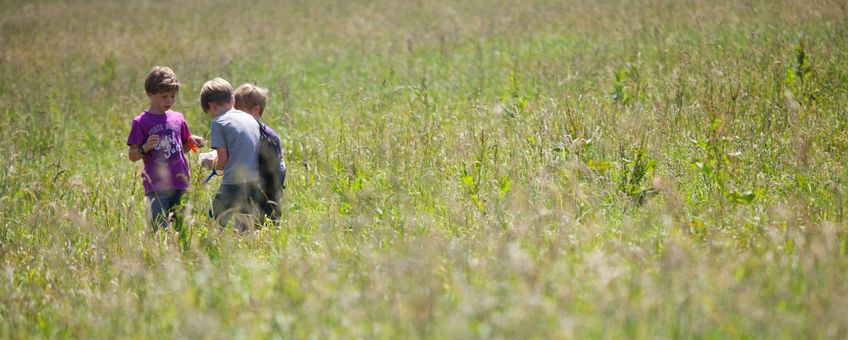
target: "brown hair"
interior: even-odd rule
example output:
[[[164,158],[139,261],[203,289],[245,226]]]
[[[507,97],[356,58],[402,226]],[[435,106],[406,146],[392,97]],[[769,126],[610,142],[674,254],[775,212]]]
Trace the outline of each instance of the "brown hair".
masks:
[[[268,94],[268,89],[260,88],[251,84],[246,83],[238,87],[234,92],[235,107],[243,111],[249,110],[258,105],[260,108],[260,114],[263,113],[267,102]]]
[[[162,66],[156,66],[152,68],[145,81],[145,91],[149,94],[155,94],[173,91],[179,91],[180,85],[173,70],[168,67]]]
[[[229,82],[221,78],[216,78],[205,82],[201,90],[200,97],[200,103],[203,110],[205,113],[209,108],[209,103],[214,102],[219,105],[221,105],[232,102],[233,98],[233,89]]]

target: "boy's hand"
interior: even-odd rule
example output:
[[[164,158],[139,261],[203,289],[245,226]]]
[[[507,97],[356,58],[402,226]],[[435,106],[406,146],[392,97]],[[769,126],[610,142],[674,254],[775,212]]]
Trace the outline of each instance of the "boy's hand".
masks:
[[[192,144],[193,144],[198,147],[203,147],[205,143],[204,137],[203,139],[202,137],[195,135],[191,135],[189,139],[189,143]]]
[[[151,135],[148,139],[142,146],[142,147],[146,153],[154,149],[159,142],[160,138],[158,135]]]
[[[207,169],[213,170],[217,159],[211,158],[201,159],[201,166]]]
[[[198,155],[198,159],[201,164],[202,167],[209,169],[213,169],[215,163],[217,159],[217,154],[216,150],[213,150],[213,151],[201,153]]]

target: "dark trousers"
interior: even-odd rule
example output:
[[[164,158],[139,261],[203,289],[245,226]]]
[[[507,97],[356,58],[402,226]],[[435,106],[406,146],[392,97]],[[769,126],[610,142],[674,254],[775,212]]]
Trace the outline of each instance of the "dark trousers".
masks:
[[[148,217],[148,221],[153,225],[154,229],[161,228],[166,228],[170,223],[170,213],[180,214],[183,213],[180,208],[182,203],[181,201],[186,191],[184,190],[166,190],[164,191],[152,192],[145,195],[149,206]]]
[[[273,221],[279,221],[281,211],[279,203],[280,201],[280,195],[278,192],[275,196],[277,197],[268,197],[268,194],[264,191],[262,191],[259,203],[259,207],[264,216],[265,217],[270,219]]]
[[[226,227],[232,218],[236,218],[235,228],[241,231],[246,231],[251,224],[260,225],[264,218],[264,213],[258,205],[265,201],[259,183],[246,183],[241,184],[221,185],[212,202],[212,210],[210,214],[222,227]]]

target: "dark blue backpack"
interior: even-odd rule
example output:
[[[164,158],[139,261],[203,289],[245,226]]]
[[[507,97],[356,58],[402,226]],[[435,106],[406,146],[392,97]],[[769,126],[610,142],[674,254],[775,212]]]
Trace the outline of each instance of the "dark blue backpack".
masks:
[[[259,125],[260,139],[258,149],[258,158],[260,178],[260,183],[265,200],[260,205],[261,209],[272,219],[277,220],[280,215],[279,201],[284,188],[285,176],[285,166],[283,165],[281,151],[282,150],[280,140],[276,137],[267,132],[266,127],[260,120],[254,117]]]

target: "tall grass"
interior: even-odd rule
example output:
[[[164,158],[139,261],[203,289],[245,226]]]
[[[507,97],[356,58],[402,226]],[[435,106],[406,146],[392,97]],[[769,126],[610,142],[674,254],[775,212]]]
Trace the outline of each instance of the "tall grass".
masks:
[[[840,338],[848,337],[848,231],[845,219],[846,135],[848,9],[842,1],[493,1],[433,2],[256,1],[250,6],[232,7],[230,2],[1,1],[0,26],[0,170],[0,338],[294,337],[341,338],[687,337]],[[191,214],[183,231],[153,233],[145,226],[140,166],[127,160],[125,142],[131,118],[146,107],[142,79],[153,64],[173,67],[183,84],[175,109],[185,113],[194,134],[208,135],[208,119],[197,107],[197,93],[202,82],[219,75],[234,83],[253,82],[272,90],[266,121],[282,134],[290,172],[281,222],[245,236],[219,229],[204,216],[217,184],[201,185],[205,172],[192,162]]]

